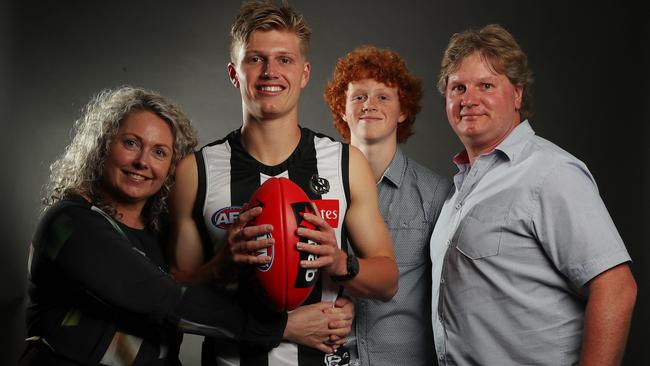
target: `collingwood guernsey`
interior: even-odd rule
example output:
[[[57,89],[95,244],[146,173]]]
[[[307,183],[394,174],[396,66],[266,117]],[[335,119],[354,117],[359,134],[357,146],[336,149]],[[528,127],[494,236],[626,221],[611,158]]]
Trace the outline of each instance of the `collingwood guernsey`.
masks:
[[[194,214],[203,236],[205,260],[209,260],[216,252],[225,249],[227,228],[236,220],[243,206],[262,183],[271,177],[287,177],[301,187],[311,200],[315,202],[321,215],[335,231],[338,244],[343,250],[347,249],[347,237],[343,224],[349,201],[349,146],[305,128],[301,128],[301,139],[293,153],[281,164],[273,166],[264,165],[248,154],[241,143],[241,129],[233,131],[224,138],[206,146],[196,153],[199,182]],[[289,365],[297,366],[310,365],[344,365],[347,361],[342,359],[344,350],[328,355],[312,348],[285,342],[269,352],[231,342],[215,341],[207,338],[203,346],[203,363],[209,365],[272,366]],[[305,304],[336,300],[341,287],[326,276],[319,276],[319,280]],[[237,290],[249,310],[263,314],[266,308],[242,280]]]

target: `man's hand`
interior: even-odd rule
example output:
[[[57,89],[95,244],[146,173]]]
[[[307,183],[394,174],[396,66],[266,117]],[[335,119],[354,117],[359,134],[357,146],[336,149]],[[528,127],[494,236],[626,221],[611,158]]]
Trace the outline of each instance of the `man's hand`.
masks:
[[[239,216],[236,222],[229,227],[227,235],[227,239],[232,259],[235,263],[257,265],[269,263],[272,259],[268,256],[257,255],[256,251],[272,246],[275,239],[264,235],[272,232],[273,226],[269,224],[250,226],[246,226],[249,222],[262,213],[262,207],[253,207],[242,212]]]
[[[354,318],[354,304],[348,297],[339,297],[336,301],[333,308],[327,309],[326,312],[330,312],[339,316],[339,320],[332,322],[329,324],[331,332],[329,343],[337,347],[346,343],[349,334],[351,330],[352,322]]]
[[[309,213],[304,213],[303,218],[316,227],[316,231],[302,227],[298,228],[296,232],[297,235],[308,239],[320,245],[315,245],[304,243],[298,243],[296,247],[298,250],[317,255],[319,257],[314,260],[304,260],[300,262],[301,267],[309,269],[319,268],[331,275],[343,275],[347,273],[347,254],[338,248],[334,230],[322,217]]]
[[[345,343],[347,336],[351,329],[352,320],[354,315],[354,310],[352,302],[346,298],[341,298],[334,303],[330,302],[322,302],[309,305],[304,305],[289,313],[286,327],[284,333],[284,338],[292,342],[315,348],[326,353],[331,353],[341,345]]]

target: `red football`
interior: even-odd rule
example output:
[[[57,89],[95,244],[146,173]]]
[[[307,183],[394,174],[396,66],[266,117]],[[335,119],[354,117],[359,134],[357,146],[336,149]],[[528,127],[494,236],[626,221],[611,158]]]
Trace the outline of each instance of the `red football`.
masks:
[[[258,252],[257,255],[267,255],[271,257],[271,262],[265,265],[256,267],[256,277],[264,291],[270,307],[276,311],[292,310],[298,307],[308,298],[318,278],[318,269],[305,269],[300,267],[300,260],[315,260],[316,256],[298,251],[295,246],[299,242],[313,243],[305,238],[296,236],[296,228],[301,227],[314,229],[313,225],[301,217],[300,213],[315,213],[311,202],[302,189],[288,178],[280,178],[270,178],[260,186],[252,196],[249,203],[249,207],[262,206],[262,213],[252,221],[250,225],[272,224],[274,229],[270,235],[275,239],[274,245]]]

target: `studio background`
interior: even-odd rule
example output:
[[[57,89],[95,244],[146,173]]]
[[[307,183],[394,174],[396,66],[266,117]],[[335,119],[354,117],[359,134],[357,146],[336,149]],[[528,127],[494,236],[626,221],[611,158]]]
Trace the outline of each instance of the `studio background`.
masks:
[[[650,209],[649,89],[650,43],[648,22],[640,8],[624,1],[598,5],[592,2],[544,1],[435,1],[339,0],[321,1],[295,0],[289,3],[302,12],[314,30],[310,55],[312,66],[311,79],[300,100],[300,124],[338,138],[321,94],[338,58],[359,45],[369,44],[398,51],[406,59],[410,70],[423,80],[425,92],[414,135],[402,149],[422,164],[451,178],[456,169],[449,159],[462,148],[447,123],[443,99],[435,88],[441,55],[452,33],[498,22],[511,31],[527,54],[536,80],[532,87],[535,115],[530,122],[537,133],[561,146],[585,162],[598,182],[600,192],[632,257],[632,268],[640,289],[625,360],[626,366],[644,364],[649,335]],[[2,175],[0,193],[2,197],[0,251],[0,364],[13,365],[23,349],[27,248],[41,208],[39,201],[49,173],[49,166],[70,141],[70,131],[83,106],[98,90],[128,84],[153,89],[181,104],[194,123],[203,145],[221,137],[241,124],[240,94],[227,80],[229,27],[239,8],[240,1],[153,1],[11,0],[0,3],[0,99]],[[198,337],[186,337],[182,357],[188,366],[200,361]]]

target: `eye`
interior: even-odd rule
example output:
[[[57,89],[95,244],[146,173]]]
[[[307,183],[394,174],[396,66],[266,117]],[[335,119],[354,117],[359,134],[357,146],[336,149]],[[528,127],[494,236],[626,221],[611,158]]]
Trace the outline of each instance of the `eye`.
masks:
[[[157,147],[153,149],[153,153],[155,157],[161,160],[163,160],[167,157],[168,153],[167,153],[166,149],[160,148],[161,147]]]
[[[139,143],[136,139],[130,138],[124,138],[123,140],[123,144],[127,149],[132,150],[137,150],[139,147]]]
[[[490,90],[488,89],[492,89],[494,88],[494,84],[488,83],[482,83],[482,84],[483,89]]]
[[[465,92],[466,88],[464,85],[460,85],[461,84],[457,85],[453,85],[451,89],[452,93],[458,94],[461,93]]]
[[[364,95],[354,95],[353,97],[352,95],[351,101],[356,102],[364,101],[366,98],[366,96]]]
[[[282,64],[290,64],[294,61],[289,57],[283,56],[279,58],[279,62]]]
[[[261,57],[257,55],[253,55],[248,57],[248,63],[253,63],[251,64],[263,62],[262,57]]]
[[[377,98],[381,101],[386,101],[390,99],[389,96],[385,95],[381,95]]]

